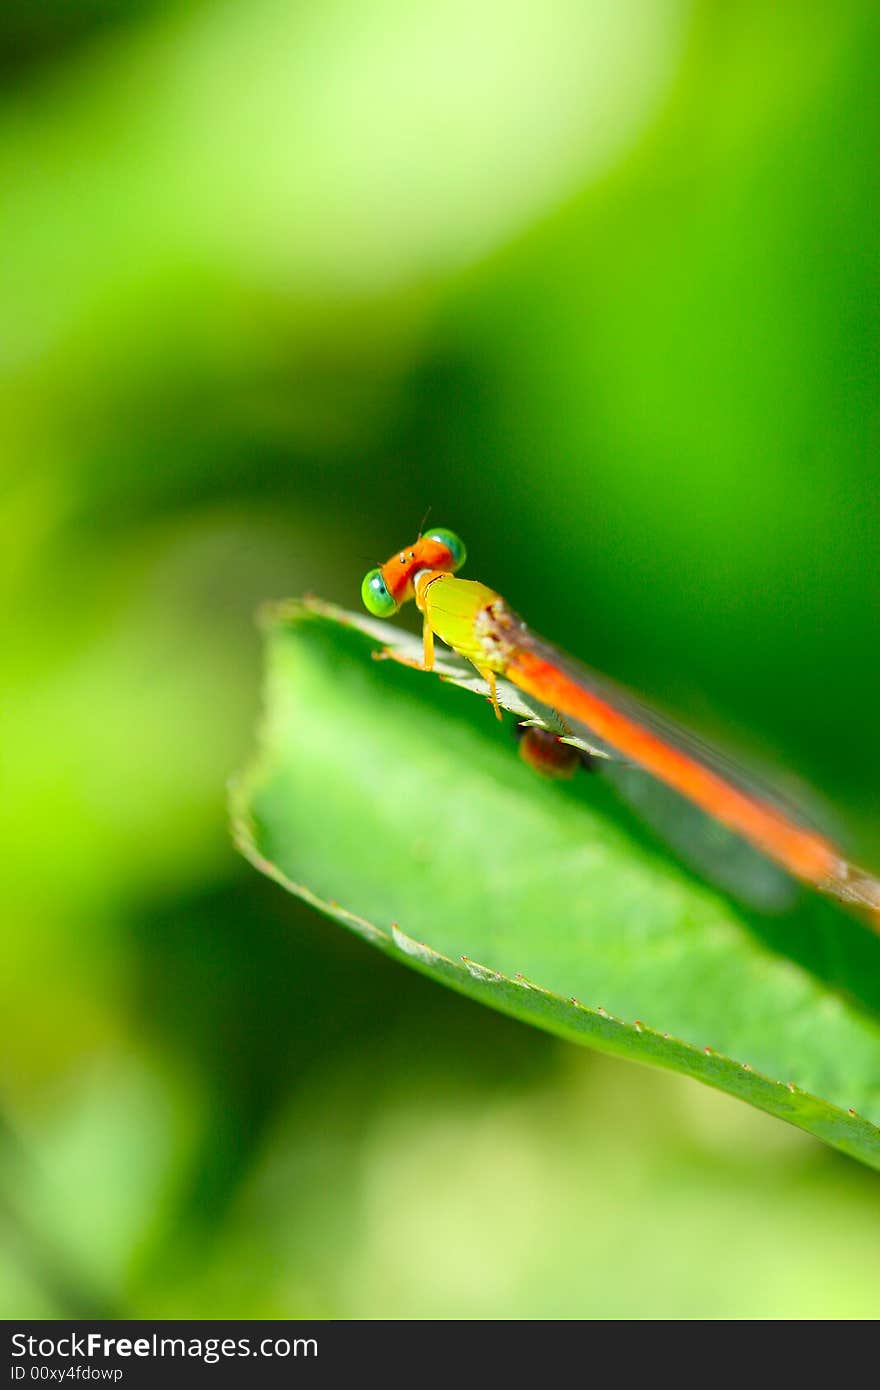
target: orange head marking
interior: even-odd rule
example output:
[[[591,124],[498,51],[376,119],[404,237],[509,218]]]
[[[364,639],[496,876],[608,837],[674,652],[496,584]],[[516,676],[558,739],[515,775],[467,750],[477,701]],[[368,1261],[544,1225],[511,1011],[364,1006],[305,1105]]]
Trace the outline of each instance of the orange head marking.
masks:
[[[414,598],[414,578],[421,570],[429,570],[453,573],[464,564],[466,556],[464,544],[454,533],[443,528],[433,528],[412,545],[397,552],[382,566],[372,570],[366,575],[362,584],[362,597],[366,608],[376,616],[389,617],[404,603]]]

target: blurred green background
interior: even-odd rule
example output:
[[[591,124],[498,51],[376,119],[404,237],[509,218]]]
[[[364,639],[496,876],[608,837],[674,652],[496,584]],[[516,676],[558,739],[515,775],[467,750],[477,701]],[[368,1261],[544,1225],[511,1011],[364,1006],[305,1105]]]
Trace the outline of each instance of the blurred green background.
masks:
[[[416,533],[424,511],[468,540],[470,573],[502,591],[538,630],[677,711],[813,783],[857,857],[880,865],[880,505],[878,501],[878,199],[880,12],[872,0],[833,5],[604,0],[8,0],[0,16],[0,413],[3,526],[2,1054],[0,1313],[5,1316],[850,1317],[880,1314],[880,1217],[875,1176],[790,1128],[691,1083],[577,1050],[433,987],[298,905],[236,858],[226,833],[225,780],[247,757],[259,701],[258,601],[308,590],[356,606],[362,572]]]

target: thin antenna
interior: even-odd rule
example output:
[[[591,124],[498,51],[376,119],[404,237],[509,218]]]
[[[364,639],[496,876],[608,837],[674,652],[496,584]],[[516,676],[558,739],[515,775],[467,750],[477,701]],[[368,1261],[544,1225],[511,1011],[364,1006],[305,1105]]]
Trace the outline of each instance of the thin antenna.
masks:
[[[430,504],[427,509],[423,517],[418,530],[418,538],[421,539],[427,520],[432,510],[432,504]]]

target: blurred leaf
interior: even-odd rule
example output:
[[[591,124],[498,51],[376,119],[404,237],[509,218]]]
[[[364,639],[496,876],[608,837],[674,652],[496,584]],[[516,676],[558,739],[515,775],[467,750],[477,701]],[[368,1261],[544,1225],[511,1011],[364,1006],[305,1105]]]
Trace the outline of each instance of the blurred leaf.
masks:
[[[314,603],[277,607],[267,621],[269,688],[260,755],[233,793],[235,832],[241,848],[259,868],[387,953],[505,1012],[580,1042],[683,1072],[788,1120],[872,1165],[880,1168],[880,1028],[858,981],[876,970],[880,944],[857,924],[810,898],[796,916],[763,922],[702,885],[641,834],[599,779],[582,778],[580,788],[544,783],[518,760],[481,701],[397,663],[370,660],[380,642],[411,652],[412,641],[393,629]]]

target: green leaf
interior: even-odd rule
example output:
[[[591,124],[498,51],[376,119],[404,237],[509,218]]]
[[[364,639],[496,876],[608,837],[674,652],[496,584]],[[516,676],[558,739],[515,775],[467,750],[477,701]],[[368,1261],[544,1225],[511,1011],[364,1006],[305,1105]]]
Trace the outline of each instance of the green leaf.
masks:
[[[880,1163],[880,939],[815,895],[802,893],[792,911],[771,918],[750,912],[695,877],[634,819],[604,778],[584,775],[565,785],[540,778],[518,758],[510,727],[497,723],[474,673],[451,655],[441,654],[434,676],[389,660],[374,660],[384,646],[417,658],[421,644],[396,628],[310,600],[276,606],[265,614],[268,682],[259,754],[231,791],[237,845],[258,868],[386,953],[502,1011],[575,1041],[683,1072],[789,1121],[876,1168]],[[501,702],[521,720],[536,713],[502,682]]]

